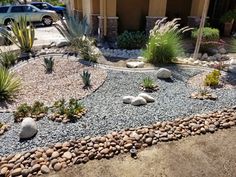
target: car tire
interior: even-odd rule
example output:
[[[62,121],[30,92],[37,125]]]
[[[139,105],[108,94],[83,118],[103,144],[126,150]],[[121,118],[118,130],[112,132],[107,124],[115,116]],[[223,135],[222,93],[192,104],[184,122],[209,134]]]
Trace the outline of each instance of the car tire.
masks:
[[[52,17],[48,16],[46,16],[42,18],[42,22],[44,25],[45,26],[51,26],[53,24],[53,20]]]
[[[11,22],[15,21],[13,20],[15,19],[11,19],[9,18],[5,20],[4,23],[5,26],[11,25]]]

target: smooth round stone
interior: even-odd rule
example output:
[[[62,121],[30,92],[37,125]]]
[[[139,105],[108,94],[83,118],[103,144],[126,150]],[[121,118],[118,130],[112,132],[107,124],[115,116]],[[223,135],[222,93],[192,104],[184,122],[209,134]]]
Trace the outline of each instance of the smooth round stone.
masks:
[[[42,165],[41,170],[41,171],[43,174],[47,174],[51,171],[50,170],[46,165]]]
[[[60,163],[56,163],[54,166],[54,170],[57,171],[61,170],[62,166],[62,164]]]

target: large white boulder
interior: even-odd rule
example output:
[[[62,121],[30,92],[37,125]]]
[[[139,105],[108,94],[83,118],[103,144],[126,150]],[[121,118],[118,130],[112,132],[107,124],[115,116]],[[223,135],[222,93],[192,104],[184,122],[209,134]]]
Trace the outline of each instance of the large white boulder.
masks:
[[[236,65],[236,59],[232,58],[230,61],[230,65]]]
[[[135,106],[137,106],[146,105],[147,103],[147,101],[142,97],[136,97],[132,100],[131,104]]]
[[[21,126],[20,134],[19,135],[20,139],[28,139],[33,137],[38,132],[35,120],[31,118],[26,118],[22,121]]]
[[[124,96],[123,99],[123,103],[127,104],[131,104],[132,100],[136,97],[132,96]]]
[[[153,102],[156,100],[154,98],[146,93],[141,93],[137,96],[140,97],[144,98],[147,102]]]
[[[169,69],[164,68],[160,68],[157,72],[157,77],[161,79],[167,79],[171,78],[172,73],[171,72]]]
[[[143,68],[144,66],[144,62],[127,62],[126,65],[128,68]]]

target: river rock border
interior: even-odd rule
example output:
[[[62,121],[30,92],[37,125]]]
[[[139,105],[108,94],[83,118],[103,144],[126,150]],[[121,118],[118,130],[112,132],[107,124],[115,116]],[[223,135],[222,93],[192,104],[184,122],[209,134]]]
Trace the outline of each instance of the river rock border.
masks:
[[[94,137],[87,137],[80,139],[67,141],[69,142],[60,143],[47,147],[34,149],[30,151],[16,154],[12,154],[4,157],[0,157],[0,176],[19,176],[28,177],[33,175],[37,175],[50,173],[50,171],[58,171],[64,168],[66,168],[75,164],[87,163],[89,160],[106,158],[108,159],[119,154],[128,152],[133,146],[137,149],[140,149],[162,142],[177,140],[185,137],[209,133],[212,133],[220,129],[230,128],[231,126],[235,126],[236,122],[236,105],[232,108],[226,109],[206,114],[196,115],[185,118],[178,118],[172,121],[162,121],[149,126],[144,126],[137,128],[131,128],[118,132],[113,132],[104,136]]]

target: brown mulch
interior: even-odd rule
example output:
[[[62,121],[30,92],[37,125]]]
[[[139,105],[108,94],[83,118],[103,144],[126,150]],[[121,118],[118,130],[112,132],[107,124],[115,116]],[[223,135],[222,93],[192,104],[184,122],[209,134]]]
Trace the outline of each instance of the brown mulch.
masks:
[[[45,69],[43,65],[43,59],[37,59],[30,62],[23,66],[16,67],[13,71],[21,80],[22,85],[15,102],[8,104],[0,105],[0,109],[14,109],[21,104],[24,103],[32,104],[36,101],[40,101],[48,105],[52,105],[56,100],[63,99],[68,100],[72,98],[80,99],[90,94],[100,87],[106,79],[107,73],[103,70],[95,67],[91,67],[85,66],[75,60],[60,59],[59,57],[55,59],[54,70],[52,74],[46,74]],[[80,74],[84,70],[88,70],[91,74],[91,84],[92,84],[90,88],[83,88],[83,83]]]

